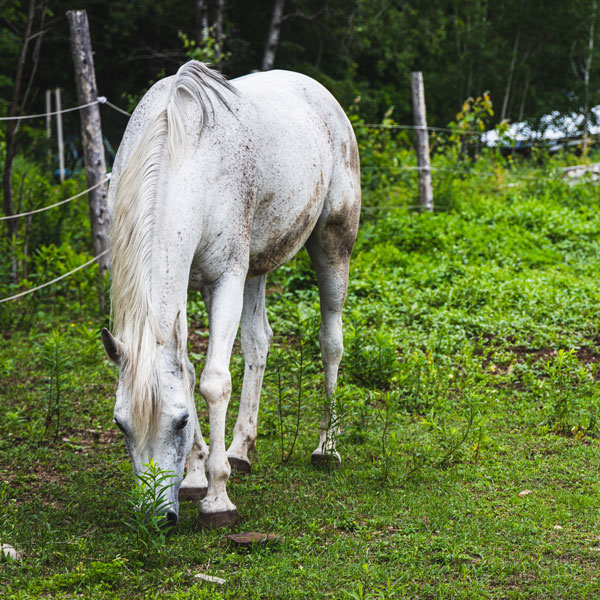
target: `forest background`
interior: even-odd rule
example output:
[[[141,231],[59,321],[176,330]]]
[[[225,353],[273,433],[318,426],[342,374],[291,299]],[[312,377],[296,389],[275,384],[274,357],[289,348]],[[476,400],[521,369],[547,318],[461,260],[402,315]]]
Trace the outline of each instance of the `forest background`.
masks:
[[[346,108],[359,96],[362,115],[368,121],[378,120],[392,106],[396,122],[411,123],[410,71],[422,71],[425,77],[429,125],[443,126],[453,119],[466,98],[489,91],[495,105],[495,119],[534,120],[551,111],[585,112],[600,101],[600,89],[592,84],[600,70],[596,0],[545,1],[505,0],[500,2],[440,0],[254,0],[175,0],[165,1],[46,0],[36,4],[36,20],[31,31],[43,33],[37,71],[27,102],[27,110],[43,113],[44,89],[63,88],[63,106],[76,105],[66,10],[85,8],[88,12],[99,91],[113,101],[131,109],[144,91],[163,74],[172,74],[192,52],[219,65],[227,77],[236,77],[268,65],[303,72],[323,82]],[[0,4],[2,35],[0,39],[0,108],[5,114],[14,89],[15,70],[27,19],[28,2],[4,0]],[[125,123],[116,113],[103,116],[105,131],[112,145],[117,146]],[[78,114],[67,120],[66,130],[78,131]],[[273,24],[280,25],[279,37],[273,40]],[[26,78],[35,61],[29,60],[24,72]],[[43,25],[39,25],[43,8],[47,11]],[[273,52],[270,58],[265,55],[269,46]]]

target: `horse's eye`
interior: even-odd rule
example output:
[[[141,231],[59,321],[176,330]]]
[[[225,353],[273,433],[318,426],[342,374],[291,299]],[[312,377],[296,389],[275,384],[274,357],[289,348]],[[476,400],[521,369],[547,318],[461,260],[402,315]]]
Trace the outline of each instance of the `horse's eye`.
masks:
[[[184,429],[188,422],[189,417],[190,416],[186,415],[180,419],[176,426],[176,430],[180,431]]]
[[[113,420],[113,421],[122,432],[125,433],[125,429],[124,427],[119,420],[115,417]]]

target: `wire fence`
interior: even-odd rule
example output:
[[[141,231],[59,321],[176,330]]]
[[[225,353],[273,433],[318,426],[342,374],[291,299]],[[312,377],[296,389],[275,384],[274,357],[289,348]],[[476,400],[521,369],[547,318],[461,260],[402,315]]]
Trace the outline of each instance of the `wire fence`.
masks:
[[[49,117],[81,110],[98,104],[104,104],[116,111],[124,115],[129,117],[131,114],[112,103],[104,96],[98,96],[94,101],[81,105],[64,109],[35,114],[8,116],[0,117],[0,121],[16,121]]]
[[[457,135],[466,135],[483,136],[485,132],[473,130],[462,130],[455,128],[455,129],[443,127],[425,126],[393,124],[385,124],[355,123],[353,127],[360,128],[390,130],[406,130],[421,131],[438,132],[451,133]]]
[[[22,120],[40,118],[44,118],[61,114],[77,111],[100,103],[100,98],[86,104],[59,110],[55,111],[51,111],[43,113],[26,115],[19,115],[3,117],[0,117],[0,121],[18,121]]]
[[[505,174],[491,171],[475,172],[470,169],[458,169],[454,167],[428,167],[408,165],[401,165],[397,167],[389,167],[375,166],[361,167],[361,171],[370,173],[385,172],[393,175],[413,171],[428,171],[475,175],[484,177],[499,176]],[[105,96],[98,96],[96,100],[86,104],[54,111],[27,115],[20,115],[9,117],[0,117],[0,121],[18,121],[29,119],[45,118],[57,115],[81,110],[97,104],[104,105],[125,116],[130,117],[130,113],[109,101]],[[407,130],[451,133],[461,135],[483,136],[485,132],[470,130],[463,130],[439,127],[391,124],[353,123],[355,128],[386,130]],[[0,300],[0,304],[21,298],[58,282],[89,266],[106,254],[109,250],[105,250],[85,263],[66,273],[52,280],[38,286],[13,295]],[[58,207],[81,197],[110,180],[110,173],[106,178],[94,185],[70,197],[48,206],[17,214],[0,217],[0,222],[34,215]],[[406,205],[363,206],[362,210],[366,212],[373,212],[389,210],[413,210],[422,208],[421,204]],[[536,179],[554,179],[548,175],[543,177],[509,173],[512,178],[527,180]],[[563,170],[564,174],[575,167],[568,167]],[[438,211],[445,211],[444,207],[436,207]]]
[[[110,180],[110,174],[108,174],[106,178],[92,186],[82,191],[75,195],[53,204],[48,206],[32,210],[27,212],[16,214],[0,217],[0,221],[2,221],[14,219],[40,213],[57,207],[72,201],[82,196],[104,184]]]
[[[105,102],[104,103],[109,107],[125,116],[130,117],[131,115],[132,114],[128,112],[117,106],[109,101],[105,98]]]
[[[67,278],[77,272],[87,267],[106,254],[110,251],[105,250],[85,263],[66,273],[52,280],[33,288],[29,289],[6,298],[0,299],[0,304],[17,299],[35,292]]]

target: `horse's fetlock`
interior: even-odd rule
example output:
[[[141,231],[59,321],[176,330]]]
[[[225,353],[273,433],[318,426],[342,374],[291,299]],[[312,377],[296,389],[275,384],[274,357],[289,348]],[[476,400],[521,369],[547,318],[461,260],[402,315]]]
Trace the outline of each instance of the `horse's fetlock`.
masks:
[[[222,460],[214,461],[209,458],[206,467],[206,473],[211,484],[218,483],[224,484],[228,481],[231,471],[230,465],[226,458],[224,462]]]

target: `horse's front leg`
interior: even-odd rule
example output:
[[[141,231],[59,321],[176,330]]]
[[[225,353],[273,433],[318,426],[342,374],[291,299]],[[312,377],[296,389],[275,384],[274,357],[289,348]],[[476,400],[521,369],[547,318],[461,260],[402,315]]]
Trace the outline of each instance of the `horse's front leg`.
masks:
[[[210,444],[206,470],[208,478],[208,488],[206,496],[200,503],[200,523],[210,528],[233,525],[236,518],[236,507],[229,499],[226,488],[231,469],[227,458],[225,446],[225,431],[226,413],[231,391],[231,379],[229,368],[232,349],[239,325],[243,301],[244,277],[230,275],[219,278],[219,282],[204,291],[209,296],[206,303],[209,308],[209,342],[205,366],[200,379],[200,390],[207,403],[210,423]]]
[[[209,452],[208,447],[202,435],[195,405],[193,405],[192,423],[194,430],[194,440],[191,452],[187,458],[186,475],[181,484],[179,491],[179,501],[194,501],[199,502],[207,494],[206,462]],[[186,358],[186,366],[191,380],[192,396],[195,382],[195,371],[193,366],[190,361]]]
[[[179,492],[179,501],[199,501],[206,496],[208,485],[206,475],[206,462],[209,453],[207,444],[202,436],[197,416],[198,415],[194,415],[195,422],[194,427],[194,443],[187,460],[186,476],[182,482]]]

